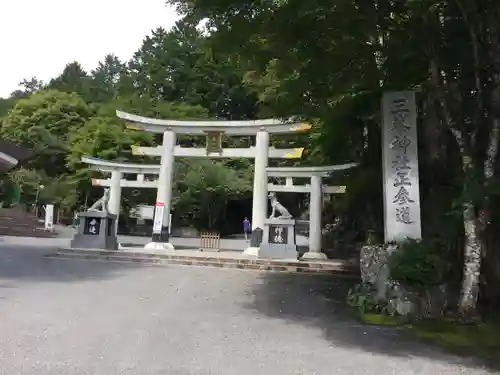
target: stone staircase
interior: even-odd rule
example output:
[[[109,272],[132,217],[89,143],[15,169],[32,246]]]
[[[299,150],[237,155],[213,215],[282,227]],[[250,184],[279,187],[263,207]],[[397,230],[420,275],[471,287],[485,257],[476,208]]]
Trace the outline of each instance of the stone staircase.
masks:
[[[359,266],[351,262],[331,260],[322,262],[310,261],[255,259],[244,258],[227,252],[205,255],[205,252],[189,251],[180,250],[173,254],[146,253],[142,251],[129,249],[125,250],[101,250],[60,248],[57,252],[45,255],[48,258],[89,260],[98,261],[110,261],[120,263],[133,263],[154,266],[162,266],[175,265],[241,269],[276,272],[311,274],[323,274],[349,278],[359,279]]]
[[[56,233],[50,232],[44,230],[44,224],[37,219],[34,215],[28,212],[21,206],[17,206],[12,208],[0,208],[0,236],[32,237],[41,238],[51,238],[56,237]]]

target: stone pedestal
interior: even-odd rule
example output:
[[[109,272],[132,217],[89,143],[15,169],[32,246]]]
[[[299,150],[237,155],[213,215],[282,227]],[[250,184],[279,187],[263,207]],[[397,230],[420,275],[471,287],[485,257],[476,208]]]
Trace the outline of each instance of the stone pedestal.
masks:
[[[78,231],[71,242],[71,247],[74,248],[93,249],[114,250],[118,250],[118,244],[115,232],[115,224],[117,216],[109,213],[97,211],[91,211],[79,213],[79,220]]]
[[[315,252],[309,251],[305,253],[304,253],[302,257],[300,258],[303,260],[326,260],[328,259],[326,255],[324,253],[320,252]]]
[[[167,242],[150,242],[144,246],[144,250],[145,249],[152,252],[163,254],[175,254],[175,249],[173,245],[171,243]]]
[[[264,232],[262,241],[259,252],[259,258],[276,259],[289,259],[298,260],[298,254],[296,242],[295,225],[296,224],[294,219],[286,219],[274,218],[272,219],[266,219],[264,223]]]
[[[262,242],[263,236],[263,231],[262,229],[257,227],[252,231],[250,239],[250,247],[246,248],[243,253],[246,255],[258,257],[259,255],[260,246]]]

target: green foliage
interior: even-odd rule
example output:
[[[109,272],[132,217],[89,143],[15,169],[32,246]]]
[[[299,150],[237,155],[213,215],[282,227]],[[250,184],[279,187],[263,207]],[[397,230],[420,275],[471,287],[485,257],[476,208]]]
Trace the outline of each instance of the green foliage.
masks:
[[[81,168],[82,164],[80,160],[82,156],[87,155],[93,156],[109,160],[132,160],[131,146],[138,145],[147,145],[152,143],[152,138],[150,134],[126,129],[121,121],[116,118],[106,117],[93,117],[85,124],[71,133],[70,138],[71,147],[67,156],[68,166],[74,170]]]
[[[39,201],[40,204],[55,204],[59,207],[65,210],[70,210],[76,206],[79,197],[78,180],[72,175],[65,174],[54,178],[46,179],[44,187],[40,192]]]
[[[237,60],[229,56],[215,53],[210,46],[208,38],[201,33],[196,27],[187,22],[179,22],[170,32],[160,28],[154,31],[151,36],[146,37],[141,47],[129,64],[129,70],[128,77],[133,87],[133,92],[153,98],[157,101],[174,102],[181,102],[191,105],[200,105],[208,110],[211,116],[230,119],[255,119],[257,108],[257,97],[243,85],[243,72]]]
[[[4,176],[0,176],[0,207],[10,207],[14,205],[19,202],[20,194],[20,190],[18,186],[6,176],[2,175]]]
[[[252,188],[251,174],[246,170],[228,169],[222,162],[207,160],[199,160],[179,163],[176,174],[174,209],[175,214],[180,220],[191,224],[200,229],[221,229],[223,225],[228,201],[235,199],[241,199],[248,195]]]
[[[57,77],[51,80],[48,85],[48,89],[54,89],[63,92],[70,93],[74,93],[80,96],[88,103],[92,101],[90,94],[90,90],[91,78],[77,61],[67,64],[62,73]]]
[[[366,283],[362,283],[356,285],[349,290],[346,300],[348,306],[352,307],[358,310],[359,313],[368,314],[380,314],[390,316],[395,316],[397,312],[391,310],[386,302],[375,300],[376,290],[376,286]]]
[[[26,165],[37,170],[45,170],[48,176],[58,176],[67,172],[65,164],[65,155],[68,144],[69,133],[73,130],[82,127],[90,116],[90,109],[84,101],[77,95],[73,93],[65,93],[53,90],[46,90],[37,92],[25,98],[19,100],[3,120],[0,136],[8,140],[21,144],[34,151],[35,157]]]
[[[49,177],[45,171],[38,171],[31,169],[19,168],[10,172],[8,176],[5,178],[4,183],[12,185],[21,190],[21,196],[23,202],[30,205],[35,203],[38,194],[38,204],[56,204],[62,208],[70,208],[75,205],[78,197],[78,191],[76,187],[77,180],[71,175],[66,174],[55,177]]]
[[[19,100],[14,107],[9,112],[4,120],[2,127],[2,136],[7,139],[29,146],[34,146],[38,140],[31,136],[32,129],[37,128],[41,128],[45,129],[55,136],[61,138],[67,137],[68,132],[74,128],[77,128],[84,124],[91,114],[89,108],[86,104],[79,96],[73,93],[65,93],[53,90],[47,90],[38,92],[28,97]]]
[[[442,196],[449,199],[449,183],[461,185],[464,181],[439,181],[439,175],[448,170],[451,175],[460,176],[460,156],[456,152],[458,139],[450,136],[450,128],[460,131],[466,150],[472,151],[474,162],[466,174],[480,175],[478,183],[464,190],[464,197],[473,196],[478,207],[488,193],[484,186],[484,164],[488,134],[492,129],[494,112],[498,122],[500,85],[498,50],[497,20],[499,9],[492,0],[471,2],[439,1],[421,2],[417,1],[395,2],[380,5],[370,2],[336,1],[335,6],[325,1],[299,1],[250,2],[239,0],[168,0],[169,4],[177,6],[179,12],[194,20],[206,19],[217,49],[230,52],[249,64],[244,82],[260,97],[262,110],[273,115],[289,116],[291,111],[310,118],[319,119],[321,130],[308,155],[315,155],[314,161],[340,162],[342,158],[363,161],[358,177],[349,184],[350,220],[358,226],[358,230],[375,229],[380,232],[382,220],[379,188],[373,189],[372,180],[380,178],[380,95],[384,90],[419,89],[422,136],[420,155],[421,163],[442,167],[422,176],[421,188],[439,202]],[[424,205],[423,218],[443,215]],[[424,233],[433,225],[423,227]],[[450,210],[449,203],[442,210]]]
[[[438,241],[422,241],[420,242],[411,240],[404,243],[392,254],[389,263],[391,275],[391,279],[401,282],[401,284],[419,291],[426,289],[428,287],[441,285],[445,282],[448,270],[448,265],[440,252],[442,247]]]
[[[10,172],[9,173],[5,180],[6,182],[18,187],[21,192],[22,202],[29,204],[34,204],[36,199],[36,195],[40,185],[43,185],[43,183],[46,179],[46,174],[42,171],[38,171],[31,169],[22,168],[18,168]]]
[[[396,316],[389,316],[383,313],[367,313],[361,312],[360,317],[361,321],[367,324],[373,325],[384,326],[396,326],[404,324],[407,320],[402,317]]]
[[[46,86],[54,91],[39,90],[45,86],[35,78],[23,81],[23,88],[0,102],[0,135],[36,149],[37,157],[27,166],[44,181],[72,174],[81,198],[89,192],[87,171],[79,162],[80,155],[89,154],[111,159],[138,160],[128,152],[131,144],[157,144],[157,137],[127,131],[115,117],[115,109],[121,109],[151,117],[247,119],[300,115],[314,124],[311,134],[273,137],[272,144],[278,147],[308,147],[302,162],[273,161],[272,165],[308,164],[319,165],[358,161],[361,166],[344,174],[336,174],[328,183],[347,185],[347,193],[334,201],[334,212],[346,232],[355,233],[360,241],[370,229],[380,236],[383,229],[380,112],[380,95],[385,90],[417,89],[419,105],[419,165],[424,239],[445,232],[449,239],[463,234],[463,202],[472,202],[485,219],[473,221],[482,240],[486,231],[498,233],[498,176],[500,157],[487,154],[495,140],[494,125],[500,122],[500,60],[498,28],[498,1],[486,0],[463,2],[444,0],[393,2],[381,3],[339,0],[335,2],[297,0],[253,2],[242,0],[167,0],[185,16],[172,30],[157,29],[147,36],[131,60],[124,63],[111,54],[105,57],[94,71],[88,73],[76,62],[71,63]],[[175,187],[176,214],[186,221],[195,220],[199,227],[219,227],[224,220],[223,206],[231,199],[240,198],[249,192],[250,161],[233,160],[228,162],[178,162]],[[447,274],[447,265],[459,257],[439,245],[425,241],[419,244],[405,244],[392,261],[394,278],[416,288],[438,284]],[[200,146],[205,142],[198,137],[179,136],[181,146]],[[494,246],[483,254],[490,264],[498,264],[498,249]],[[247,147],[252,142],[243,137],[224,141],[229,146]],[[493,268],[484,285],[500,285],[500,276]],[[205,30],[195,28],[199,20],[207,20]],[[33,188],[25,182],[24,195]],[[499,289],[490,299],[499,299]],[[486,173],[488,164],[494,174]]]
[[[114,55],[106,55],[93,71],[87,73],[78,62],[70,62],[60,74],[45,85],[34,77],[23,81],[23,89],[0,103],[6,118],[0,112],[1,136],[35,149],[36,157],[12,175],[23,188],[23,200],[33,202],[39,184],[45,186],[39,197],[41,201],[59,202],[68,209],[100,194],[90,183],[91,172],[80,161],[81,156],[90,155],[110,160],[116,160],[154,163],[154,161],[132,155],[130,146],[139,145],[157,146],[160,137],[150,133],[127,130],[123,122],[116,118],[116,110],[122,110],[150,117],[180,119],[225,118],[230,119],[254,119],[258,110],[258,92],[246,85],[243,78],[249,67],[248,62],[234,55],[216,51],[211,37],[201,32],[188,20],[180,21],[170,32],[159,28],[146,38],[130,62],[122,62]],[[226,205],[230,200],[248,197],[251,189],[251,161],[244,159],[213,163],[209,161],[178,161],[174,199],[177,203],[177,214],[190,226],[192,219],[198,227],[219,228],[224,226]],[[152,201],[152,193],[144,191],[138,196],[132,196],[128,188],[123,191],[123,206]],[[277,138],[274,143],[280,147],[301,146],[307,142],[307,136]],[[205,137],[179,135],[178,140],[183,147],[204,147]],[[224,139],[225,147],[247,147],[253,144],[246,136]],[[65,190],[76,194],[63,194]]]
[[[8,112],[15,104],[18,99],[14,98],[4,99],[5,98],[0,98],[0,127],[2,121],[1,121],[3,116],[5,116]]]
[[[89,95],[93,103],[106,103],[111,101],[117,95],[119,81],[121,76],[126,73],[126,64],[122,63],[119,58],[111,54],[105,56],[104,60],[99,62],[97,68],[91,72],[91,80],[89,84],[90,88],[89,91]]]
[[[465,325],[447,321],[425,321],[418,324],[413,325],[407,328],[407,333],[415,337],[429,341],[448,349],[466,349],[468,354],[475,354],[484,355],[492,359],[497,359],[500,348],[500,337],[498,334],[500,327],[498,324],[485,322],[477,324],[469,324]]]

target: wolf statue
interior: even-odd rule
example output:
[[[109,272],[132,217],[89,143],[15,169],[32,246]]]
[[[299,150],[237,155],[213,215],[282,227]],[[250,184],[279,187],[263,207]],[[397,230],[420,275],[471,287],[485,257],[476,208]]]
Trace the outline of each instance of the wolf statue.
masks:
[[[271,202],[272,211],[271,214],[269,218],[271,219],[273,218],[290,219],[293,217],[292,216],[286,208],[278,201],[275,193],[274,192],[270,192],[268,196]],[[277,217],[276,216],[277,211],[280,215],[281,216]]]
[[[109,201],[110,189],[105,187],[103,196],[91,206],[88,210],[89,211],[98,211],[108,213],[108,205]]]

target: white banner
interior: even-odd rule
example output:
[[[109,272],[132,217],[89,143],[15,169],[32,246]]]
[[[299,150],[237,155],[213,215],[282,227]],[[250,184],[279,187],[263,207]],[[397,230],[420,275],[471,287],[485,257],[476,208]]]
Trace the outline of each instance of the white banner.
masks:
[[[54,209],[54,205],[52,204],[47,204],[49,205],[45,205],[45,230],[52,231],[53,229],[53,223]]]
[[[153,233],[158,234],[160,234],[162,229],[163,224],[164,210],[164,206],[156,205],[155,208],[154,218],[153,229]]]
[[[385,242],[390,242],[394,241],[399,242],[409,239],[421,239],[421,225],[418,164],[417,121],[417,113],[415,97],[415,91],[385,92],[382,99],[382,112],[383,116],[382,135],[383,169],[384,199]]]

